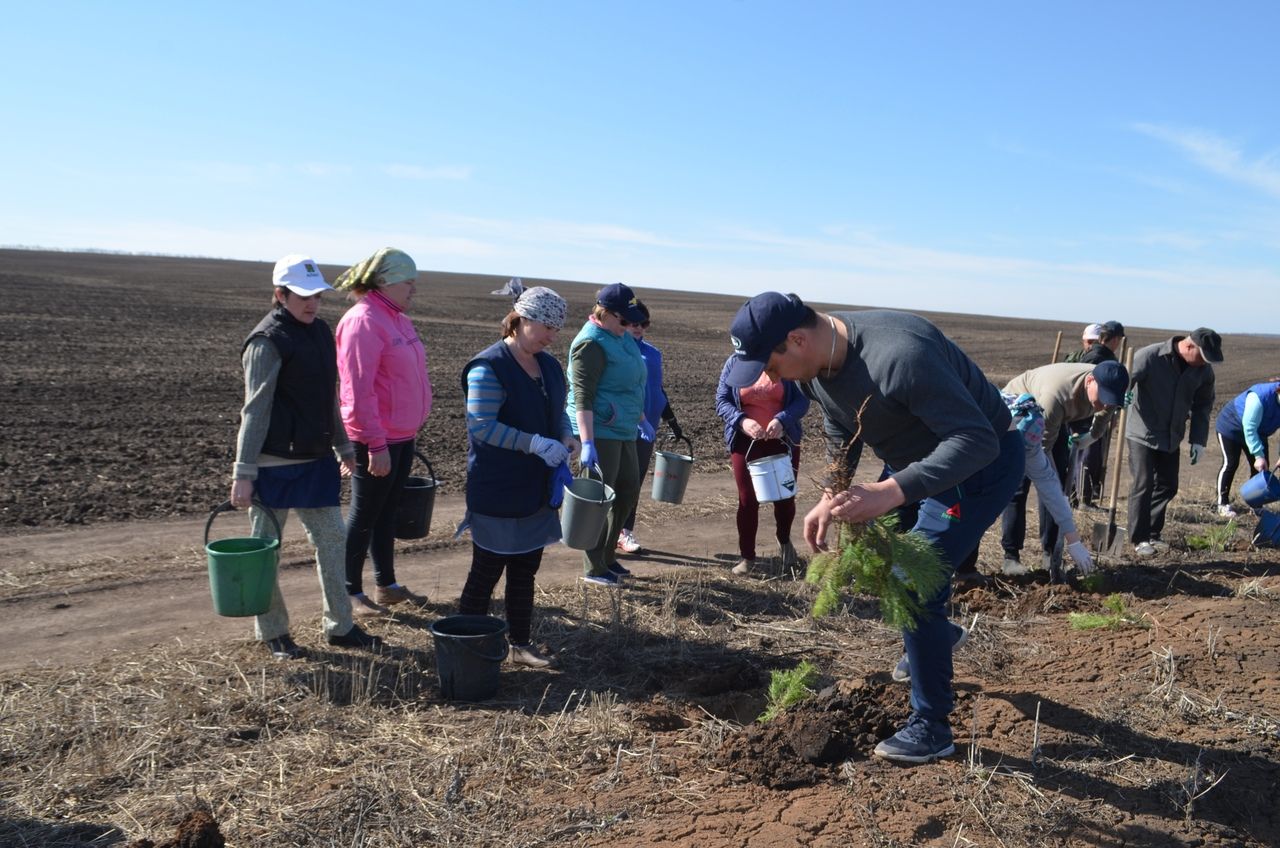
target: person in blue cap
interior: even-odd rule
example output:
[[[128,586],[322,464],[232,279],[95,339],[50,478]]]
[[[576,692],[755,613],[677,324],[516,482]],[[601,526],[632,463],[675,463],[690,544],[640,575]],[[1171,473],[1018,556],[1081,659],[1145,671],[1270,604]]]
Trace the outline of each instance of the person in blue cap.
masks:
[[[590,316],[570,345],[568,374],[569,384],[568,412],[575,436],[581,440],[580,466],[599,469],[605,484],[613,489],[616,496],[607,515],[604,533],[598,544],[584,552],[584,581],[594,584],[616,586],[631,572],[617,562],[617,539],[627,517],[635,508],[641,484],[635,439],[644,411],[647,370],[639,348],[628,328],[645,319],[634,292],[625,284],[617,283],[602,287]]]
[[[877,481],[853,483],[836,492],[828,488],[804,520],[805,539],[814,551],[825,550],[832,522],[861,523],[897,510],[903,526],[929,539],[952,568],[969,554],[1012,497],[1024,474],[1024,442],[999,391],[965,353],[925,318],[889,310],[818,313],[794,295],[766,292],[752,298],[738,310],[730,329],[735,354],[725,379],[732,386],[751,386],[765,370],[772,378],[796,380],[822,410],[829,456],[852,482],[865,443],[884,464]],[[911,715],[903,728],[874,748],[877,756],[904,763],[926,763],[955,753],[949,715],[954,706],[952,655],[954,630],[945,613],[951,590],[948,584],[932,597],[921,598],[925,611],[914,630],[903,630],[905,651],[911,667]]]
[[[1216,419],[1215,430],[1224,461],[1217,476],[1217,511],[1220,516],[1230,519],[1238,517],[1231,504],[1231,488],[1242,452],[1255,473],[1261,473],[1270,470],[1268,440],[1280,427],[1280,377],[1273,377],[1248,388],[1223,407]]]

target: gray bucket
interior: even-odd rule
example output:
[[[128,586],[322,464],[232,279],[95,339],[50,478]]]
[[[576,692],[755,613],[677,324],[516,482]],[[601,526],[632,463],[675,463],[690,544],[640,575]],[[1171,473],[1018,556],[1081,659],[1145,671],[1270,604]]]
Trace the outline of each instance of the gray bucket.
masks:
[[[494,697],[499,687],[501,663],[508,655],[506,635],[509,626],[502,619],[480,615],[454,615],[437,620],[430,626],[436,649],[438,678],[442,697],[448,700],[481,701]]]
[[[608,514],[615,499],[615,491],[600,480],[589,477],[576,478],[566,488],[560,516],[563,540],[566,547],[581,550],[588,550],[598,547],[602,541]]]
[[[686,437],[684,441],[689,451],[688,455],[663,450],[657,451],[651,496],[652,500],[674,504],[681,504],[693,467],[692,445]]]

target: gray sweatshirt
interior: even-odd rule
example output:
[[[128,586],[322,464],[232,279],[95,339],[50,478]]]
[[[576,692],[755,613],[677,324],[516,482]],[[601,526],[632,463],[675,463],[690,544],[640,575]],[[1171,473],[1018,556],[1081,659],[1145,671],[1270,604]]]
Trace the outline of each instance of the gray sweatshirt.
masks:
[[[829,458],[844,457],[850,478],[857,468],[864,442],[891,469],[909,504],[954,487],[996,459],[999,452],[999,439],[1010,426],[1011,416],[998,390],[960,348],[926,319],[907,313],[883,310],[832,313],[847,325],[849,341],[844,365],[836,375],[802,384],[803,391],[822,406]],[[865,401],[859,440],[849,441],[859,428],[858,411]]]

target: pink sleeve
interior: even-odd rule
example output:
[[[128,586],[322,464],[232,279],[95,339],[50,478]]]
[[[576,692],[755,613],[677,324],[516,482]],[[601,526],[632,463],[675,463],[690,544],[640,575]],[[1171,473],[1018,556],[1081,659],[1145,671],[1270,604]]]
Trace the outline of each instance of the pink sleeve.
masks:
[[[381,420],[375,382],[385,342],[376,325],[365,316],[356,316],[348,321],[340,322],[336,336],[342,420],[351,440],[365,444],[372,453],[386,448],[386,433]]]

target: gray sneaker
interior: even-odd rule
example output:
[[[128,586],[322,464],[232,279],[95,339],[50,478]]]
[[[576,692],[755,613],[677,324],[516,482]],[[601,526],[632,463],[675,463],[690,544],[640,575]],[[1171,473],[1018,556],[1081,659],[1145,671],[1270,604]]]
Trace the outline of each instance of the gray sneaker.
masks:
[[[892,679],[897,682],[911,682],[911,672],[908,656],[904,653],[891,673]],[[969,629],[950,621],[953,630],[952,637],[952,646],[953,652],[966,644],[970,637]]]
[[[932,722],[913,712],[904,728],[878,744],[874,750],[875,755],[892,761],[910,764],[922,764],[932,762],[955,753],[952,732],[944,722]]]
[[[1017,559],[1010,557],[1005,557],[1002,564],[1002,574],[1009,576],[1020,576],[1028,574],[1030,570]]]

